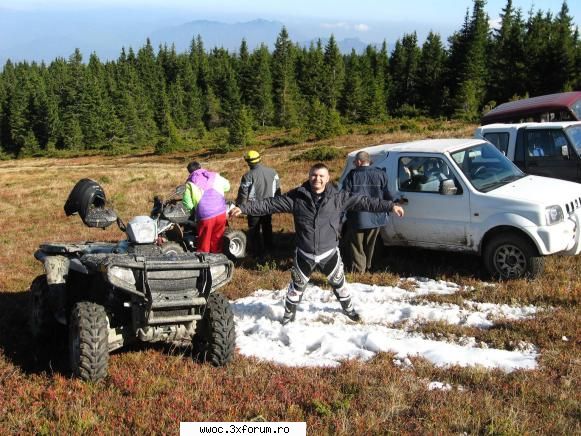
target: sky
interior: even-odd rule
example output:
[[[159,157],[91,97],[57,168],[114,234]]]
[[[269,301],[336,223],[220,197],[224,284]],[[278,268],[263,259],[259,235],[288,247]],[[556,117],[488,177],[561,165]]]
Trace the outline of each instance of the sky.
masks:
[[[438,24],[442,23],[460,26],[467,9],[472,9],[473,0],[416,0],[412,1],[390,0],[300,0],[284,1],[262,0],[222,0],[218,1],[200,0],[86,0],[82,2],[75,0],[0,0],[0,7],[23,10],[64,8],[69,9],[87,9],[103,7],[123,7],[179,9],[207,16],[207,18],[216,19],[222,16],[242,15],[268,19],[295,18],[307,17],[328,20],[330,24],[337,23],[342,20],[349,21],[359,21],[362,29],[370,23],[380,21],[415,21]],[[551,10],[556,14],[560,9],[562,2],[558,0],[513,0],[513,6],[521,8],[526,13],[531,9]],[[492,19],[496,18],[506,4],[506,0],[487,0],[486,9]],[[577,23],[581,16],[581,0],[569,1],[568,6]]]
[[[515,370],[530,370],[538,368],[539,351],[534,344],[516,338],[510,349],[499,349],[469,336],[424,334],[417,328],[428,321],[480,329],[491,329],[497,322],[509,323],[531,318],[550,308],[540,308],[532,305],[518,306],[464,300],[462,304],[437,303],[424,298],[430,295],[450,295],[471,290],[450,282],[419,277],[401,278],[396,286],[371,285],[356,283],[348,283],[354,307],[362,317],[362,322],[356,323],[350,320],[341,312],[339,304],[330,290],[314,286],[308,286],[298,307],[295,321],[283,326],[279,324],[284,312],[283,301],[287,290],[258,290],[252,295],[231,302],[236,326],[236,346],[240,354],[288,366],[313,366],[334,367],[349,359],[367,361],[381,352],[393,353],[393,364],[404,369],[413,369],[413,357],[423,357],[438,367],[463,366],[474,366],[511,372]],[[433,380],[425,383],[429,389],[462,389]],[[563,335],[561,341],[570,341],[568,337]]]

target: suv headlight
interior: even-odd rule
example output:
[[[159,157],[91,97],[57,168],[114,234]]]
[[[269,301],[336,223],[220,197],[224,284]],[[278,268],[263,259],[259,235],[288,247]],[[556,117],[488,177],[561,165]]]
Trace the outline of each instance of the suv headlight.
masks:
[[[561,222],[564,220],[564,216],[562,208],[558,205],[554,205],[546,208],[545,213],[547,225],[553,225]]]

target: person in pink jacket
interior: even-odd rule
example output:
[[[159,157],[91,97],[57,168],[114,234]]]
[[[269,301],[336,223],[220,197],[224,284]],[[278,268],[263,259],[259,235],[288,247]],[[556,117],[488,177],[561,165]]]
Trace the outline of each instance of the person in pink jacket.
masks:
[[[187,210],[191,212],[195,211],[197,223],[197,252],[221,253],[223,249],[223,238],[226,225],[226,215],[227,207],[224,196],[225,192],[229,191],[230,187],[229,181],[215,172],[202,168],[200,164],[194,161],[189,164],[187,168],[190,173],[183,196],[182,201]]]

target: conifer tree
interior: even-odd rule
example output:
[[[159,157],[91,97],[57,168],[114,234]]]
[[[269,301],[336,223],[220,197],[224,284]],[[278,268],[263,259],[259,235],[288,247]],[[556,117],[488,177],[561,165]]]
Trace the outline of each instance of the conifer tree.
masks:
[[[332,109],[336,109],[338,104],[339,99],[343,89],[345,77],[345,68],[343,58],[337,45],[334,36],[331,35],[324,51],[324,62],[322,86],[323,87],[322,98],[322,102],[328,107]]]
[[[240,99],[242,104],[248,106],[252,105],[253,95],[253,76],[257,73],[252,68],[250,55],[248,49],[246,39],[243,39],[239,51],[237,68],[238,86],[240,93]]]
[[[494,31],[489,64],[490,68],[490,73],[488,86],[487,99],[498,103],[505,102],[515,96],[522,96],[526,91],[527,74],[526,67],[525,31],[520,9],[515,11],[512,4],[512,0],[507,0],[506,6],[502,9],[500,27]]]
[[[270,65],[271,61],[271,57],[266,45],[262,44],[258,49],[254,51],[251,57],[251,69],[253,72],[253,79],[250,83],[251,93],[250,107],[254,118],[262,127],[273,122],[274,111],[272,85],[272,78]]]
[[[547,61],[551,64],[552,68],[548,69],[545,79],[545,83],[547,87],[547,92],[559,92],[572,90],[575,72],[575,38],[573,20],[570,14],[567,2],[563,1],[561,8],[554,21],[551,27],[551,36],[548,41],[546,57]]]
[[[252,138],[252,121],[250,112],[246,106],[242,105],[239,109],[237,109],[229,123],[229,143],[235,147],[242,147],[250,143]]]
[[[383,75],[377,73],[377,50],[373,47],[368,45],[364,54],[361,58],[359,65],[361,76],[363,93],[362,94],[363,102],[360,110],[362,117],[362,121],[366,123],[374,123],[379,122],[385,118],[385,97],[383,92],[384,88]]]
[[[485,0],[474,0],[473,12],[470,19],[467,14],[461,33],[451,36],[451,52],[448,69],[453,75],[451,90],[453,116],[474,120],[479,117],[481,108],[484,102],[488,77],[486,58],[489,45],[488,24],[488,17],[484,10]]]
[[[308,50],[303,50],[297,64],[297,73],[299,88],[302,96],[311,101],[316,99],[321,101],[324,93],[324,55],[320,38],[316,43],[311,42]]]
[[[363,93],[361,76],[359,68],[359,58],[353,48],[346,62],[346,70],[345,81],[340,103],[340,110],[343,115],[348,121],[353,123],[360,122],[362,118]]]
[[[415,107],[419,100],[418,93],[418,71],[421,52],[417,44],[417,36],[415,32],[411,34],[405,34],[401,41],[397,40],[390,62],[390,73],[391,81],[390,104],[391,110],[396,112],[403,107]]]
[[[422,47],[417,70],[417,80],[418,102],[420,107],[425,109],[431,116],[440,116],[444,103],[443,99],[446,93],[443,92],[444,84],[445,59],[446,55],[440,36],[434,32],[430,32]]]
[[[277,38],[273,54],[272,65],[273,91],[274,99],[275,121],[278,126],[287,128],[296,127],[298,124],[298,115],[297,111],[298,97],[298,92],[295,75],[295,48],[290,41],[288,33],[285,27],[283,27]]]

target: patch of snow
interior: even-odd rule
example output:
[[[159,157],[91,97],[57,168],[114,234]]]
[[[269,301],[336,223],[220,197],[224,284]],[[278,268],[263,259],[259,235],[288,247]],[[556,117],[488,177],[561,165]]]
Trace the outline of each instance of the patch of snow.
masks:
[[[439,390],[448,391],[452,389],[452,388],[451,384],[435,381],[428,383],[428,390]]]
[[[400,367],[413,367],[409,357],[421,356],[441,367],[453,365],[498,368],[508,372],[518,369],[536,369],[536,350],[533,345],[512,351],[490,348],[484,343],[477,344],[473,337],[450,341],[446,338],[434,339],[421,334],[407,331],[422,323],[433,321],[479,328],[491,328],[495,319],[516,320],[534,316],[538,309],[533,306],[520,307],[467,301],[464,307],[449,303],[415,302],[410,300],[427,295],[449,295],[466,289],[454,283],[423,278],[409,278],[402,281],[408,290],[399,287],[370,285],[355,283],[349,284],[354,306],[362,317],[363,323],[354,323],[345,316],[331,291],[310,285],[305,292],[294,322],[284,326],[279,323],[284,311],[283,304],[286,289],[274,291],[258,290],[253,295],[231,302],[235,317],[238,348],[241,354],[290,366],[337,366],[342,361],[350,359],[368,360],[380,352],[393,352]]]

